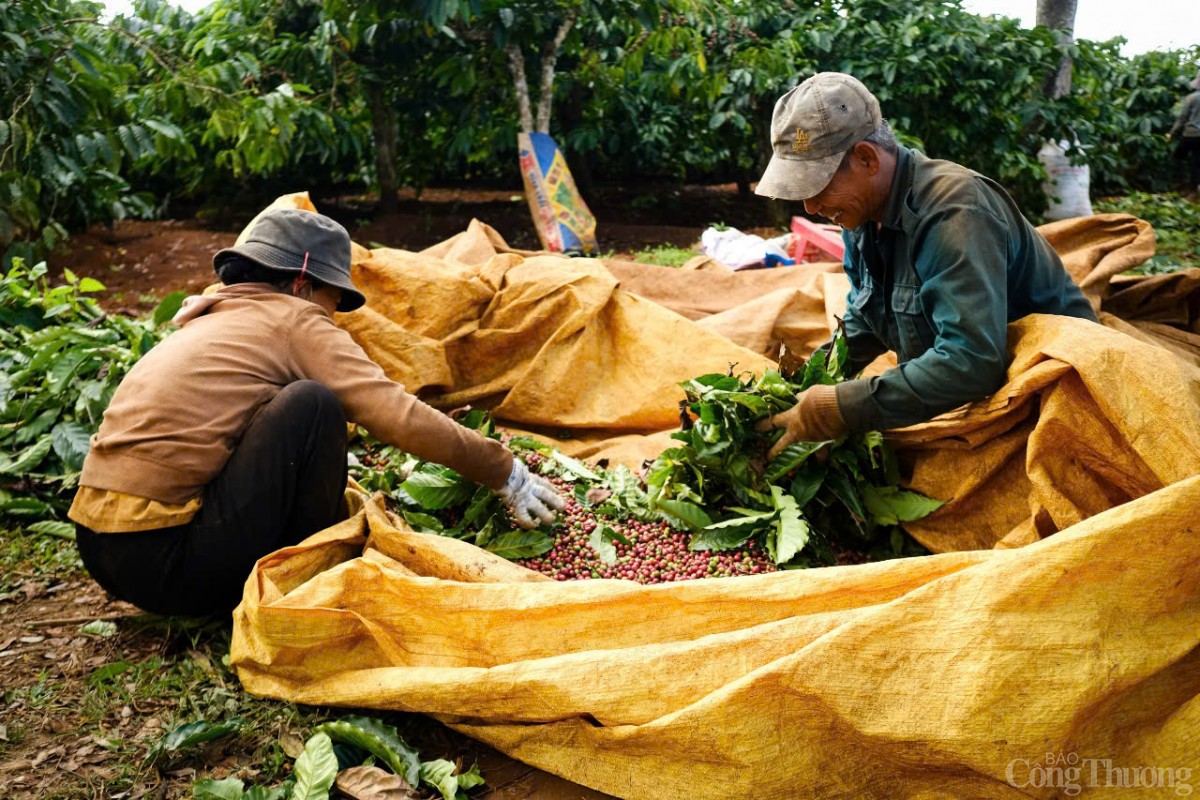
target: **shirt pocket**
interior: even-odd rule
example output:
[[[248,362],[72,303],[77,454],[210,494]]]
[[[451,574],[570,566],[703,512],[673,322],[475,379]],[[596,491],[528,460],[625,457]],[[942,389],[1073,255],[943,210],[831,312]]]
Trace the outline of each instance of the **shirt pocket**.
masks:
[[[933,347],[936,338],[933,327],[926,314],[919,293],[921,287],[897,283],[893,288],[891,303],[898,339],[895,346],[899,362],[907,361],[917,357]]]
[[[878,315],[875,309],[876,301],[873,283],[869,278],[864,278],[861,286],[857,291],[853,291],[848,299],[847,308],[848,313],[853,313],[856,318],[870,330],[877,331],[879,320],[875,319]]]

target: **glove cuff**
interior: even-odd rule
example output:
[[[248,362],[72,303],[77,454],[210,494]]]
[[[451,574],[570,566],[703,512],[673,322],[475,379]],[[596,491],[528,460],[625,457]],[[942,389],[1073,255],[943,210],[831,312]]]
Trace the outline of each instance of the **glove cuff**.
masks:
[[[524,462],[514,456],[512,470],[504,486],[497,490],[497,494],[504,499],[510,498],[523,489],[523,488],[530,478],[530,474]]]
[[[805,394],[805,414],[808,418],[813,431],[823,440],[835,439],[847,430],[847,425],[840,411],[835,386],[818,385],[810,388]]]

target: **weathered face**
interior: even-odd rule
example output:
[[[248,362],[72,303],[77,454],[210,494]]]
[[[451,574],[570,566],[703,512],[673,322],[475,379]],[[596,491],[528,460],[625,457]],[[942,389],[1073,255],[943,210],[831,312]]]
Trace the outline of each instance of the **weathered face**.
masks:
[[[857,147],[836,172],[824,190],[817,195],[804,201],[805,210],[810,214],[822,216],[845,229],[856,229],[869,221],[876,204],[876,196],[873,179],[878,171],[878,161],[862,157]]]

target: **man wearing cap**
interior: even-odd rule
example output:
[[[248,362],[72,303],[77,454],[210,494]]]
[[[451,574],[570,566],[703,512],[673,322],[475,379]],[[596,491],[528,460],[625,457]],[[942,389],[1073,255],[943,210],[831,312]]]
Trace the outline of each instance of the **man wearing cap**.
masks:
[[[1179,138],[1173,157],[1189,162],[1189,172],[1188,187],[1200,193],[1200,71],[1198,71],[1195,79],[1190,82],[1189,86],[1193,91],[1183,100],[1179,116],[1168,134],[1168,140]]]
[[[147,353],[121,382],[92,441],[71,511],[82,559],[92,576],[115,596],[153,612],[191,615],[230,611],[240,598],[242,587],[256,559],[336,523],[344,514],[343,497],[347,476],[346,420],[358,423],[385,442],[424,459],[443,464],[498,493],[522,526],[551,521],[564,504],[547,482],[531,473],[502,445],[457,424],[395,384],[332,319],[333,311],[352,312],[366,301],[350,280],[350,238],[343,227],[325,216],[301,210],[275,210],[260,216],[244,243],[216,253],[213,267],[226,286],[210,296],[189,298],[175,320],[181,328]]]
[[[828,218],[843,227],[844,268],[851,284],[844,321],[850,355],[848,374],[854,375],[887,349],[895,352],[900,364],[877,377],[847,381],[837,386],[815,386],[799,394],[796,407],[762,423],[761,429],[786,428],[770,456],[794,441],[825,441],[849,431],[884,430],[914,424],[995,393],[1006,381],[1006,324],[1034,312],[1096,320],[1096,315],[1047,241],[1031,225],[1001,186],[969,169],[898,146],[875,98],[855,77],[840,73],[819,73],[785,94],[776,104],[772,121],[773,156],[757,188],[757,194],[803,202],[808,213]]]

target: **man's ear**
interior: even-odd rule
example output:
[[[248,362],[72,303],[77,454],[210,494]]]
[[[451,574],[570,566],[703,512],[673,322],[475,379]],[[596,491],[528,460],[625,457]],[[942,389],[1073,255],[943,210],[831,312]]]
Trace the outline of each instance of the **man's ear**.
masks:
[[[876,148],[867,142],[863,141],[856,144],[853,149],[853,158],[856,159],[861,167],[865,168],[870,176],[874,176],[879,172],[881,165],[879,154]]]

